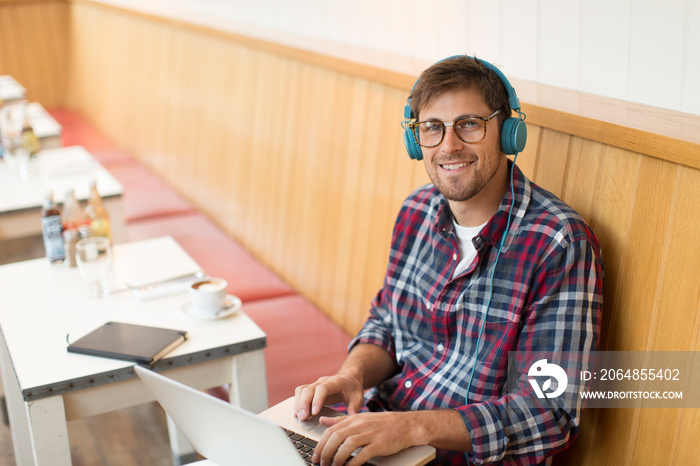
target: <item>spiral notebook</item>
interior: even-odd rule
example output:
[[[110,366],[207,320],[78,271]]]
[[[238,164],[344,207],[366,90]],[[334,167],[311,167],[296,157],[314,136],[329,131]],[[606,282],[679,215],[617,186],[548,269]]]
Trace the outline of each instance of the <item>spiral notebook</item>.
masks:
[[[120,322],[108,322],[69,345],[67,349],[70,352],[130,361],[142,364],[151,365],[166,355],[176,347],[183,343],[187,338],[187,331],[156,327],[139,325]]]

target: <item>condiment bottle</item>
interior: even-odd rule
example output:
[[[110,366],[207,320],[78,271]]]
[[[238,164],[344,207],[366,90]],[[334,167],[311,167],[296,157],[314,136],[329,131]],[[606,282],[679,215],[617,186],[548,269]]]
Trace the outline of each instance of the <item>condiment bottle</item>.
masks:
[[[39,152],[40,148],[40,142],[33,129],[28,119],[25,116],[22,132],[23,143],[30,157],[34,157]]]
[[[65,259],[64,240],[62,235],[63,230],[60,213],[53,201],[53,194],[49,190],[44,196],[40,214],[41,216],[43,239],[46,255],[50,262],[55,263],[61,262]]]
[[[86,223],[84,215],[78,202],[73,189],[70,189],[66,191],[63,204],[63,210],[61,216],[64,231],[65,230],[70,229],[77,230],[82,225]]]
[[[101,236],[109,238],[112,242],[111,233],[111,229],[109,215],[103,205],[101,197],[97,189],[96,180],[92,180],[90,184],[90,192],[88,202],[85,211],[86,223],[90,226],[91,236]]]

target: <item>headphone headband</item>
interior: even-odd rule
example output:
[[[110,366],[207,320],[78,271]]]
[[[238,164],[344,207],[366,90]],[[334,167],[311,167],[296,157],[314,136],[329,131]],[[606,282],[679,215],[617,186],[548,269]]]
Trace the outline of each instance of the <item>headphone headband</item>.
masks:
[[[505,87],[510,108],[518,113],[518,118],[512,117],[505,119],[501,128],[501,135],[500,140],[501,150],[506,154],[510,155],[520,153],[524,148],[527,137],[527,129],[524,121],[525,115],[521,110],[521,105],[514,88],[503,73],[496,67],[487,61],[466,55],[454,55],[439,61],[435,64],[454,58],[466,57],[484,65],[485,67],[494,72]],[[423,157],[421,147],[418,143],[412,129],[408,126],[411,122],[411,120],[416,118],[411,109],[411,99],[410,94],[404,109],[404,121],[402,124],[404,131],[403,135],[406,148],[411,159],[421,160]],[[419,78],[414,84],[411,90],[411,96],[416,86],[420,80]]]

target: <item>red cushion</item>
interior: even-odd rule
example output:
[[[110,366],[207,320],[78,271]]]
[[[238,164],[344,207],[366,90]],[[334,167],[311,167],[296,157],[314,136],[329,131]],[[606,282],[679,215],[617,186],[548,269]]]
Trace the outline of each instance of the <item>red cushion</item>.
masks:
[[[140,220],[159,216],[194,212],[195,208],[151,172],[136,161],[111,165],[108,170],[124,187],[123,199],[124,213],[127,223]]]
[[[203,214],[194,212],[184,214],[133,221],[127,225],[127,239],[133,241],[167,235],[172,236],[203,269],[209,275],[227,279],[229,292],[246,301],[292,294],[294,290],[249,253],[246,249],[217,226]]]
[[[244,304],[243,309],[261,328],[267,335],[267,347],[265,351],[269,402],[271,406],[293,395],[297,386],[313,382],[322,376],[334,374],[340,367],[345,358],[351,337],[307,300],[298,294],[271,299],[267,299]]]

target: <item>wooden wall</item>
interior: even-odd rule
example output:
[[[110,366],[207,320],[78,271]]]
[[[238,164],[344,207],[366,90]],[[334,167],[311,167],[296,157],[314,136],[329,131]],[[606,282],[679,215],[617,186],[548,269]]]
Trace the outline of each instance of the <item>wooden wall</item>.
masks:
[[[408,159],[402,145],[399,125],[406,96],[415,78],[373,70],[260,41],[78,0],[69,4],[31,2],[18,6],[0,2],[0,22],[15,14],[28,24],[43,24],[47,17],[68,48],[55,53],[69,63],[48,61],[49,72],[40,80],[25,80],[34,65],[23,65],[19,44],[9,45],[15,61],[0,58],[0,73],[12,72],[49,105],[56,103],[76,109],[187,197],[349,332],[359,329],[384,273],[392,224],[400,203],[411,189],[428,181],[421,164]],[[522,96],[528,117],[529,142],[517,163],[533,180],[562,197],[589,221],[602,244],[606,271],[603,345],[606,350],[700,351],[700,208],[700,144],[569,114],[561,114]],[[587,410],[585,427],[577,443],[564,456],[566,464],[597,465],[644,464],[689,464],[694,460],[700,416],[699,410]],[[55,19],[69,13],[69,31]],[[7,43],[2,41],[0,57],[6,56]],[[37,40],[35,47],[40,50],[47,41]]]
[[[27,89],[27,98],[34,101],[40,101],[46,107],[54,107],[62,103],[65,97],[69,50],[67,45],[70,27],[69,9],[64,1],[56,0],[35,1],[31,0],[0,0],[0,75],[10,74]]]

